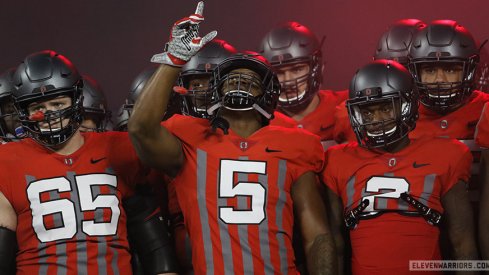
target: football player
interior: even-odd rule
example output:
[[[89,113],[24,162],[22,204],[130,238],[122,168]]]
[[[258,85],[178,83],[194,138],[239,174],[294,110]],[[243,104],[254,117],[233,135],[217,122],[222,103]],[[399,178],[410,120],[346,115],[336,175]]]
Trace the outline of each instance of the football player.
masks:
[[[119,109],[117,115],[115,119],[114,128],[115,131],[127,131],[127,125],[129,118],[131,115],[134,104],[139,96],[144,86],[156,70],[158,66],[151,65],[136,76],[132,83],[128,96],[125,101]],[[168,109],[163,118],[164,121],[173,115],[173,114],[180,113],[180,97],[178,97],[178,94],[174,93],[171,98],[169,106],[169,111]]]
[[[409,270],[409,260],[441,260],[439,245],[439,227],[441,220],[447,226],[455,260],[476,260],[477,252],[474,238],[472,213],[465,186],[470,174],[471,155],[469,150],[456,140],[441,138],[410,139],[408,135],[415,126],[418,107],[417,94],[410,74],[407,69],[397,62],[388,60],[377,60],[358,70],[350,84],[350,97],[347,101],[348,112],[358,141],[333,147],[326,152],[326,167],[321,176],[327,187],[333,218],[332,225],[338,244],[343,244],[341,231],[345,226],[349,229],[352,251],[352,274],[407,274]],[[344,246],[340,245],[338,251],[342,252]]]
[[[129,122],[129,133],[138,153],[145,162],[176,176],[175,186],[179,203],[185,218],[185,223],[191,239],[193,266],[196,274],[253,273],[275,273],[286,274],[295,273],[294,258],[291,242],[294,212],[302,225],[309,268],[311,272],[336,274],[333,244],[326,219],[326,214],[315,184],[315,174],[322,166],[321,145],[317,137],[299,129],[267,126],[271,117],[279,95],[279,84],[277,78],[263,57],[248,55],[236,55],[225,60],[216,67],[213,74],[212,88],[215,95],[213,104],[207,109],[212,118],[204,119],[178,115],[160,126],[160,121],[172,91],[172,87],[180,72],[180,68],[201,48],[216,36],[215,31],[198,38],[198,27],[202,20],[203,2],[199,2],[195,14],[176,22],[164,53],[156,55],[151,59],[162,64],[145,87],[135,106]]]
[[[409,69],[414,78],[417,87],[419,91],[421,105],[419,111],[419,117],[416,128],[412,133],[413,138],[424,135],[454,138],[465,141],[467,145],[473,144],[475,127],[480,116],[484,103],[489,101],[489,95],[474,89],[475,73],[479,59],[479,47],[470,32],[463,26],[452,20],[436,20],[417,33],[414,38],[409,51]]]
[[[84,110],[83,121],[80,127],[81,132],[91,131],[102,132],[108,130],[107,127],[110,123],[111,112],[108,110],[107,101],[104,93],[100,85],[91,77],[87,75],[83,75],[83,79],[84,83],[83,88],[83,106]]]
[[[334,144],[333,135],[334,119],[333,114],[337,105],[348,97],[347,91],[336,92],[327,90],[320,90],[323,76],[322,45],[313,33],[305,26],[297,22],[286,22],[267,33],[261,42],[260,53],[269,60],[276,71],[281,85],[281,92],[278,103],[279,111],[296,120],[299,128],[303,128],[314,134],[320,136],[324,149]]]
[[[407,68],[408,64],[408,51],[414,36],[417,32],[426,27],[425,23],[418,19],[403,19],[396,22],[392,25],[389,28],[380,38],[376,49],[372,59],[376,60],[383,59],[394,60],[401,64]],[[346,101],[344,101],[337,106],[335,111],[334,138],[337,143],[352,142],[356,141],[356,136],[352,129],[346,106]]]
[[[101,133],[91,132],[82,133],[79,129],[83,118],[82,78],[73,64],[65,57],[53,51],[42,51],[27,56],[17,69],[13,77],[13,82],[16,88],[13,92],[14,102],[20,120],[30,137],[18,142],[3,145],[0,156],[2,166],[0,174],[0,274],[10,274],[6,269],[12,258],[16,258],[16,274],[131,274],[128,234],[132,237],[131,247],[137,250],[148,274],[176,271],[176,267],[169,240],[158,210],[139,203],[135,204],[128,201],[132,196],[134,185],[145,179],[148,170],[139,161],[126,133],[110,132]],[[14,244],[19,244],[17,252]]]
[[[478,65],[480,49],[470,32],[463,26],[452,20],[436,20],[415,35],[409,51],[409,70],[413,76],[420,95],[420,102],[419,117],[416,128],[411,134],[412,137],[427,136],[445,137],[458,139],[469,147],[473,154],[472,173],[468,187],[470,199],[474,204],[474,211],[478,211],[477,207],[480,194],[479,166],[481,151],[480,146],[474,142],[475,129],[485,103],[489,101],[489,95],[474,89],[475,81],[475,74]]]
[[[479,206],[479,225],[478,229],[479,245],[481,252],[482,260],[489,260],[489,234],[488,230],[489,226],[489,158],[489,140],[489,103],[485,103],[480,119],[476,127],[475,140],[477,144],[484,148],[481,153],[480,166],[480,179],[481,187]]]
[[[12,96],[12,92],[15,88],[12,82],[12,76],[15,71],[15,68],[12,68],[0,75],[0,143],[4,144],[11,141],[17,141],[26,136],[22,127],[19,122],[17,113],[14,106]]]

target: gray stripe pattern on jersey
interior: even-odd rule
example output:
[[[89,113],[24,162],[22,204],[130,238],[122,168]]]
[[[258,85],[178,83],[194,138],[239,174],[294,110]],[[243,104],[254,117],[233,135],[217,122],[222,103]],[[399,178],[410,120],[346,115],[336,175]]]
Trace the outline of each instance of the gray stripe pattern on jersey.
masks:
[[[67,178],[69,179],[72,189],[71,195],[71,199],[74,203],[75,207],[75,211],[77,222],[77,233],[75,236],[76,242],[77,264],[77,268],[78,274],[88,274],[87,266],[88,264],[87,245],[86,238],[86,234],[82,231],[81,226],[82,222],[84,218],[82,211],[81,213],[80,205],[78,189],[75,182],[75,172],[67,172]]]
[[[206,178],[207,162],[207,154],[204,150],[197,149],[197,198],[202,229],[202,236],[205,256],[206,266],[206,270],[208,274],[214,274],[213,251],[210,229],[209,224],[209,220],[207,211],[206,198],[206,184],[207,176]]]
[[[352,206],[355,192],[354,186],[356,178],[357,177],[353,176],[348,180],[346,187],[347,197],[347,203],[346,207],[348,208]]]
[[[288,270],[287,255],[287,249],[285,249],[285,241],[284,237],[286,233],[284,232],[283,223],[283,213],[287,197],[286,198],[285,188],[287,165],[287,160],[279,160],[279,169],[278,180],[277,184],[279,193],[278,199],[276,207],[276,223],[278,230],[277,236],[277,240],[279,245],[280,272],[282,274],[287,274]]]
[[[223,252],[222,254],[225,274],[234,274],[233,255],[232,251],[231,244],[230,236],[227,224],[219,218],[218,221],[220,234],[221,248]],[[227,199],[218,197],[218,212],[221,207],[227,206]],[[219,186],[220,176],[220,170],[217,173],[217,181],[216,186]],[[224,254],[224,251],[229,252]],[[217,192],[219,191],[219,187],[218,188]]]
[[[38,249],[38,256],[39,260],[38,262],[40,266],[38,275],[47,275],[47,270],[48,266],[47,261],[48,255],[47,257],[46,251],[47,247],[45,243],[39,242]],[[36,181],[35,177],[30,175],[26,175],[25,177],[26,183],[26,191],[28,187],[32,182]]]
[[[264,264],[264,274],[269,275],[274,274],[274,268],[271,262],[270,248],[269,235],[268,236],[269,230],[269,225],[268,227],[269,221],[267,216],[266,218],[259,226],[259,230],[260,250],[261,254]],[[258,178],[260,183],[264,186],[267,191],[267,197],[268,195],[268,174],[263,175],[259,175]]]
[[[55,244],[57,260],[56,262],[57,268],[57,275],[66,275],[67,273],[67,247],[66,240],[59,240],[61,241],[56,241],[56,246]],[[62,227],[64,222],[62,221],[63,217],[61,213],[57,213],[53,216],[54,222],[54,226],[57,227]],[[60,199],[60,196],[58,191],[49,191],[50,200],[56,200]]]
[[[248,224],[238,224],[238,234],[240,241],[240,245],[242,253],[243,269],[244,274],[252,274],[254,270],[253,264],[252,253],[251,249],[249,245],[248,234]],[[247,197],[243,196],[237,196],[237,205],[239,210],[248,209],[247,201]],[[238,183],[245,182],[249,181],[248,174],[244,173],[238,173]],[[247,160],[247,157],[240,157],[239,160]]]
[[[432,174],[425,176],[424,181],[423,193],[421,195],[419,200],[424,204],[427,206],[428,206],[428,202],[430,197],[431,197],[434,187],[435,180],[436,178],[436,174]]]
[[[104,237],[97,237],[97,247],[98,251],[96,261],[97,259],[98,273],[98,274],[102,275],[106,275],[107,273],[107,262],[105,256],[106,258],[107,252],[107,246],[106,241]],[[94,215],[95,221],[100,223],[103,219],[103,210],[101,209],[96,209]],[[101,194],[100,187],[101,186],[93,186],[92,189],[92,197],[95,198],[99,195]]]
[[[111,266],[114,273],[116,275],[120,274],[120,272],[118,264],[118,250],[114,247],[118,247],[120,245],[118,243],[119,235],[115,235],[114,237],[113,235],[112,245],[107,247],[107,243],[105,239],[103,239],[103,243],[102,243],[106,248],[107,251],[111,251],[112,253],[112,259]],[[112,187],[114,186],[107,185],[108,189],[109,189],[108,194],[112,195],[117,196],[117,187]],[[112,175],[116,174],[115,173],[113,169],[109,167],[110,168],[106,168],[106,173]],[[106,265],[107,263],[107,259],[106,261],[105,257],[98,256]],[[124,211],[121,206],[119,201],[119,206],[121,214]],[[103,211],[101,214],[103,215]],[[121,224],[119,223],[117,226]]]

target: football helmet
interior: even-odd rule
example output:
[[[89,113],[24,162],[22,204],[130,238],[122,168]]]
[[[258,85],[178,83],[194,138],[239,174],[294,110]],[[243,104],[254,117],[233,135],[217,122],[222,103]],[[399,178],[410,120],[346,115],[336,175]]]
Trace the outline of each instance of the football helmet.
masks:
[[[108,110],[107,101],[104,93],[101,87],[97,81],[91,77],[87,75],[82,75],[84,84],[83,89],[83,96],[84,117],[85,119],[90,118],[96,123],[96,129],[85,129],[88,131],[92,131],[101,132],[106,131],[106,127],[109,123],[111,114],[110,110]]]
[[[305,26],[297,22],[287,22],[278,26],[265,35],[261,43],[260,52],[272,65],[275,69],[280,70],[280,68],[292,66],[296,64],[305,63],[309,65],[309,72],[306,74],[297,78],[280,82],[282,91],[286,95],[279,98],[278,105],[281,109],[300,110],[308,106],[311,101],[319,90],[322,82],[323,65],[321,48],[322,44],[318,40],[314,33]],[[301,85],[303,87],[307,84],[305,90],[300,90]]]
[[[130,117],[132,109],[128,109],[127,107],[128,103],[126,98],[126,103],[125,103],[119,108],[116,116],[115,116],[113,129],[114,131],[118,131],[127,132],[128,130],[128,121]]]
[[[280,84],[272,68],[263,56],[256,54],[237,54],[222,61],[214,70],[211,82],[211,86],[213,102],[207,111],[211,119],[219,116],[219,110],[223,108],[234,111],[244,111],[255,110],[263,116],[262,124],[267,125],[273,117],[273,113],[277,105],[278,97],[280,94]]]
[[[13,75],[16,69],[12,68],[0,75],[0,137],[2,141],[6,142],[21,138],[25,136],[22,126],[20,124],[17,113],[14,106],[12,94],[13,90],[15,89],[12,80]]]
[[[179,85],[187,89],[187,92],[181,96],[181,110],[182,114],[197,117],[204,118],[208,118],[207,108],[212,100],[212,93],[209,87],[196,88],[190,85],[192,80],[198,79],[202,82],[207,82],[207,85],[212,75],[212,71],[220,62],[236,53],[236,49],[225,41],[224,40],[214,39],[208,43],[194,56],[183,66],[182,71],[178,80]]]
[[[453,20],[438,20],[432,22],[429,26],[417,33],[414,38],[409,51],[409,69],[414,78],[416,86],[418,87],[420,98],[420,102],[427,107],[437,112],[442,113],[450,112],[464,104],[471,94],[473,90],[475,79],[475,73],[479,59],[479,49],[475,40],[468,30]],[[461,81],[453,82],[442,82],[430,83],[422,81],[421,71],[423,67],[435,65],[444,66],[459,65],[462,69],[462,76]]]
[[[50,50],[46,50],[28,55],[18,67],[13,77],[13,81],[15,88],[13,94],[15,107],[17,108],[19,119],[25,129],[32,137],[36,141],[45,146],[55,146],[66,142],[78,130],[83,118],[83,97],[82,93],[83,83],[82,79],[76,68],[71,61],[62,55]],[[30,104],[36,102],[41,102],[59,97],[60,96],[67,96],[71,98],[72,106],[56,111],[49,111],[36,115],[30,115],[28,109]],[[40,128],[39,123],[47,123],[48,129]],[[64,119],[68,119],[68,123],[63,123]]]
[[[409,132],[415,128],[416,120],[418,116],[418,97],[409,71],[403,66],[397,62],[390,60],[376,60],[358,70],[351,81],[349,89],[349,98],[346,103],[352,127],[356,135],[359,145],[369,148],[375,148],[388,146],[404,138]],[[390,110],[393,110],[393,118],[371,121],[366,120],[364,112],[366,107],[378,104],[393,104],[386,107]]]
[[[426,27],[425,23],[418,19],[403,19],[394,23],[381,37],[378,42],[378,45],[374,54],[374,60],[383,59],[395,60],[407,68],[408,62],[408,51],[415,34]]]

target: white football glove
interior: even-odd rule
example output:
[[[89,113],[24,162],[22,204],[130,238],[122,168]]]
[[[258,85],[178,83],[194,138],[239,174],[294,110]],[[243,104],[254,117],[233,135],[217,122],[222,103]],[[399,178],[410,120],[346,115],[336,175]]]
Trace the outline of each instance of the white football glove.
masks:
[[[169,41],[165,47],[165,52],[155,55],[151,58],[151,62],[158,63],[162,63],[173,66],[181,67],[207,43],[216,37],[218,31],[213,31],[201,38],[198,33],[199,29],[199,24],[204,20],[203,13],[204,4],[201,0],[197,6],[195,13],[187,17],[181,19],[173,24]]]

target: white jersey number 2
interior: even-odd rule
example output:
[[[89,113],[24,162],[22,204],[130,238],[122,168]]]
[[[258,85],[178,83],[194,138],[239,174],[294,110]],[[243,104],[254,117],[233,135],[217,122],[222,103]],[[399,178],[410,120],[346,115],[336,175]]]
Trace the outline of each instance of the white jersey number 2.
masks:
[[[69,180],[64,177],[45,179],[31,182],[27,188],[27,192],[33,219],[32,224],[38,238],[41,242],[47,242],[73,238],[77,232],[80,225],[82,231],[89,236],[101,236],[114,235],[117,231],[117,226],[120,214],[119,204],[119,200],[115,194],[99,194],[94,196],[92,188],[96,186],[107,186],[117,187],[117,181],[116,176],[105,174],[90,174],[83,175],[75,176],[75,180],[78,196],[79,205],[75,205],[75,202],[67,198],[61,198],[44,201],[41,200],[41,194],[46,192],[53,191],[60,193],[65,192],[71,192],[72,188]],[[85,211],[94,211],[98,209],[110,209],[111,213],[110,221],[106,222],[97,222],[93,220],[84,220],[81,216],[81,225],[77,223],[76,208],[80,209],[83,216]],[[61,223],[58,227],[50,228],[46,228],[44,220],[46,216],[51,216],[58,215],[62,217],[55,219]]]

